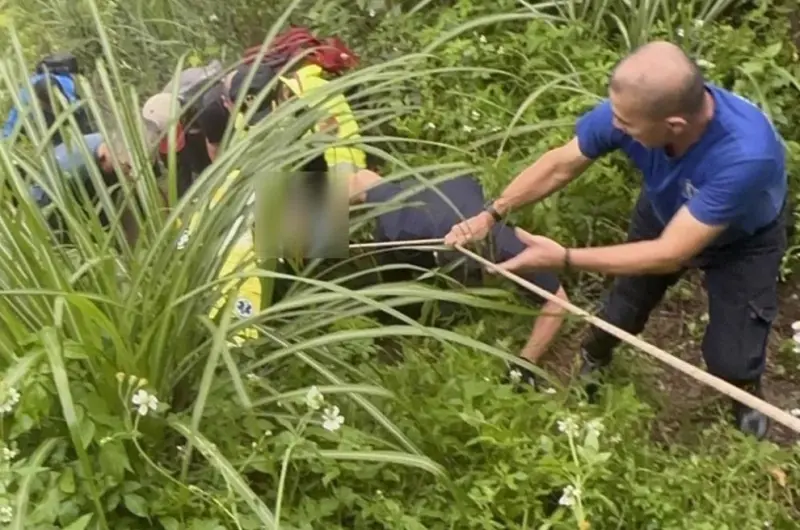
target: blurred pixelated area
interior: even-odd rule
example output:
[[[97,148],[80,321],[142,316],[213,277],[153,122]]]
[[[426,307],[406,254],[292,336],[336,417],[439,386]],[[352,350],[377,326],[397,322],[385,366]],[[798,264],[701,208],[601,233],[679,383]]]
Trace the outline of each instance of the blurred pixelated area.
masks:
[[[342,259],[349,257],[349,218],[348,193],[346,182],[341,179],[333,178],[322,172],[289,172],[258,179],[256,187],[255,244],[258,259]]]

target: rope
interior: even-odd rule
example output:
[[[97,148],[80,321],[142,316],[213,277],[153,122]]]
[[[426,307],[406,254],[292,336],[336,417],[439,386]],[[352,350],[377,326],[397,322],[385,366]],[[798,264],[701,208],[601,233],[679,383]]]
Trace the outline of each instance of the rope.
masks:
[[[794,431],[800,434],[800,419],[773,405],[691,364],[686,362],[647,342],[607,322],[531,283],[511,272],[500,269],[497,265],[460,245],[454,245],[457,250],[488,268],[545,299],[582,318],[596,327],[601,329],[692,378],[763,414]],[[372,245],[391,246],[407,246],[417,244],[443,244],[443,239],[424,240],[401,242],[390,242]],[[351,248],[365,248],[355,245],[351,245]]]
[[[394,247],[420,246],[431,245],[443,245],[444,239],[440,238],[438,239],[423,239],[403,241],[395,241],[379,242],[355,244],[350,244],[348,248],[353,249],[375,248]]]

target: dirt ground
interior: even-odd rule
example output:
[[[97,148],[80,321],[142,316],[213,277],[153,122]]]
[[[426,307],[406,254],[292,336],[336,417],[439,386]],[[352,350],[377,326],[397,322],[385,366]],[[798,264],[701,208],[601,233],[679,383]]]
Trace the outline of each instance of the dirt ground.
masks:
[[[642,352],[622,350],[616,355],[611,374],[611,380],[634,384],[639,394],[656,408],[657,414],[653,435],[655,439],[668,443],[691,443],[692,439],[703,427],[720,420],[731,411],[728,398]],[[671,291],[664,302],[655,311],[641,337],[658,347],[692,364],[705,368],[701,357],[700,346],[706,318],[706,298],[699,281],[699,276],[690,276]],[[800,320],[800,278],[781,285],[780,313],[771,333],[766,376],[764,382],[765,399],[772,404],[787,411],[800,407],[800,356],[784,345],[792,336],[791,323]],[[546,356],[543,366],[566,383],[575,369],[574,359],[585,330],[583,326],[558,343],[552,354]],[[800,441],[800,436],[774,421],[767,438],[782,445]]]

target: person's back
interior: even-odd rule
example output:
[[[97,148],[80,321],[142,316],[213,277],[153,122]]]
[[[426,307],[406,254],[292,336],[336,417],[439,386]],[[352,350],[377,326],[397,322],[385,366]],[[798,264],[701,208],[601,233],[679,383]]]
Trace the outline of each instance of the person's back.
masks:
[[[396,199],[404,205],[378,215],[374,237],[376,241],[404,241],[443,238],[454,224],[483,210],[485,201],[483,189],[476,179],[466,174],[437,183],[429,188],[424,188],[418,183],[401,184],[385,181],[366,191],[366,203],[373,204],[388,203]],[[426,268],[438,266],[451,266],[458,262],[463,262],[449,274],[456,279],[466,283],[477,283],[483,279],[483,267],[475,261],[465,257],[455,250],[432,253],[428,251],[399,250],[382,254],[384,262],[403,262]],[[505,223],[498,223],[492,229],[492,237],[480,247],[479,253],[494,262],[507,260],[523,251],[526,247],[515,233],[515,228]],[[559,291],[560,282],[554,274],[535,272],[521,276],[555,294]],[[537,302],[541,301],[540,297],[533,296]],[[410,194],[406,198],[404,192]]]
[[[69,182],[81,183],[89,179],[90,165],[96,163],[99,149],[103,142],[101,133],[93,133],[82,136],[81,140],[89,154],[88,159],[80,145],[64,143],[60,143],[55,147],[53,152],[58,168]],[[50,204],[51,200],[38,185],[33,185],[32,190],[33,196],[40,207]]]

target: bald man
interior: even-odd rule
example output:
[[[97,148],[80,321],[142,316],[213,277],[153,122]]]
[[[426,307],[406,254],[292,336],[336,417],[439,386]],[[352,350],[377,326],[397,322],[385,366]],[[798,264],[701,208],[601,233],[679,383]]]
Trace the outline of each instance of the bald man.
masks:
[[[626,243],[612,246],[568,249],[540,235],[526,241],[528,249],[501,266],[508,270],[575,268],[617,276],[606,298],[600,317],[635,335],[642,331],[653,309],[688,267],[702,269],[708,295],[709,321],[701,347],[709,372],[759,396],[768,335],[777,311],[777,282],[780,264],[786,249],[787,182],[784,142],[767,117],[754,103],[705,81],[699,68],[678,47],[663,41],[645,45],[621,61],[610,76],[609,97],[578,119],[575,137],[565,145],[549,151],[515,178],[497,199],[486,204],[485,211],[453,227],[445,242],[459,243],[482,238],[510,209],[543,199],[579,176],[595,159],[615,150],[623,151],[643,176],[642,190],[632,216]],[[593,327],[582,344],[583,375],[601,375],[619,340]],[[734,401],[733,418],[739,430],[762,439],[769,426],[764,415]],[[593,382],[586,387],[591,400],[598,388]]]

